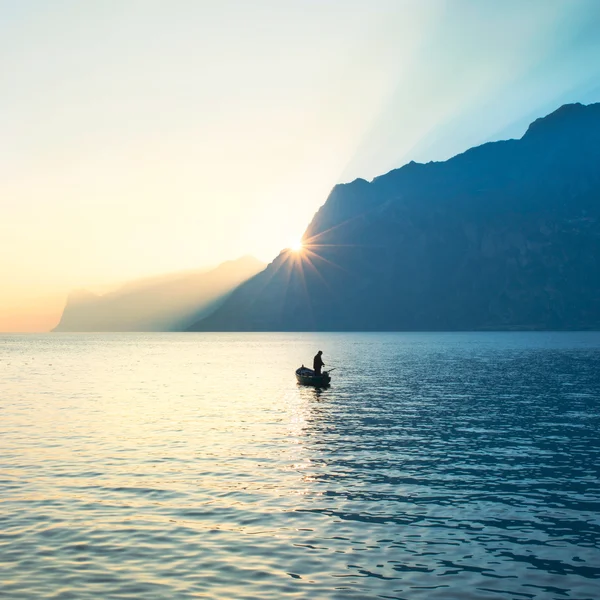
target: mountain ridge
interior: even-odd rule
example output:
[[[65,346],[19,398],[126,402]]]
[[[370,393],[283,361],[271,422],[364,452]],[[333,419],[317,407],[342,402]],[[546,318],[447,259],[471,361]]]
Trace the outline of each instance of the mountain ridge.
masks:
[[[215,313],[192,326],[192,330],[328,330],[587,329],[600,328],[600,267],[596,258],[600,253],[600,105],[566,105],[532,123],[520,139],[488,142],[441,162],[410,163],[368,181],[360,178],[334,187],[305,230],[303,256],[284,251],[265,270],[239,287]]]

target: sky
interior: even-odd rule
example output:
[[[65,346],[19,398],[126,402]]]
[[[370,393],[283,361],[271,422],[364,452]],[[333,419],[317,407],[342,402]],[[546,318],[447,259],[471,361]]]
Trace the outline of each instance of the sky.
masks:
[[[482,142],[522,136],[529,122],[569,102],[600,102],[600,2],[596,0],[504,0],[500,2],[465,0],[105,0],[96,3],[73,0],[0,0],[0,331],[47,331],[57,324],[67,295],[72,289],[108,286],[140,277],[211,266],[249,254],[267,262],[298,239],[335,184],[361,177],[369,179],[412,161],[444,160]]]

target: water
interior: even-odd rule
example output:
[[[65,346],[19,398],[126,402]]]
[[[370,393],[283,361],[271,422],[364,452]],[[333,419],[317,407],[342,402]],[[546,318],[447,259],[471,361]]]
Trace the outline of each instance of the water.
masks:
[[[171,334],[0,336],[0,599],[170,598],[273,599],[285,598],[352,599],[389,598],[422,599],[597,599],[600,595],[600,333],[484,334]],[[331,388],[322,391],[296,386],[292,371],[303,362],[308,364],[317,349],[323,349],[325,362],[339,365]]]

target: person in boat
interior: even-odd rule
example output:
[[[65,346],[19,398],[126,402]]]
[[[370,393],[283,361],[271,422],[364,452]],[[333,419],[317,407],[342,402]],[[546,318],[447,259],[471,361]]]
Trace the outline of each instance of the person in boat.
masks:
[[[324,365],[324,363],[322,359],[322,352],[320,349],[317,354],[314,358],[313,361],[313,369],[315,373],[315,375],[320,376],[321,374],[321,370]]]

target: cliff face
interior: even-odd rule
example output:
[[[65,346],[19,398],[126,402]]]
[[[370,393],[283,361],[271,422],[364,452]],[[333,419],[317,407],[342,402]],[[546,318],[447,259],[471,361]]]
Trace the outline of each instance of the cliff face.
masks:
[[[361,180],[335,187],[304,233],[305,250],[299,255],[283,251],[267,269],[239,287],[215,313],[192,327],[198,330],[428,330],[517,329],[600,329],[600,105],[566,105],[546,117],[535,121],[521,139],[484,144],[442,163],[409,164],[369,182]]]
[[[216,308],[235,287],[264,268],[264,264],[250,256],[224,263],[215,269],[204,272],[181,273],[131,282],[108,294],[98,295],[82,290],[70,294],[60,322],[54,331],[59,332],[144,331],[171,331],[184,329]]]

